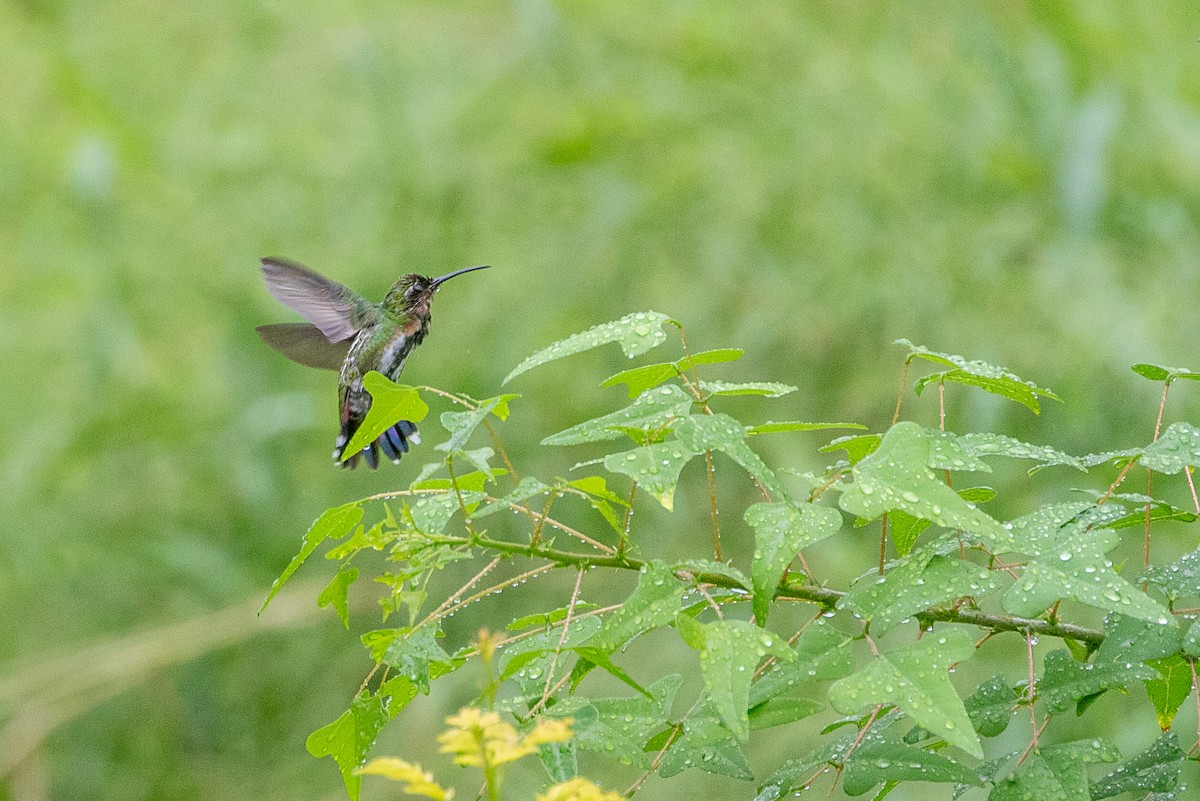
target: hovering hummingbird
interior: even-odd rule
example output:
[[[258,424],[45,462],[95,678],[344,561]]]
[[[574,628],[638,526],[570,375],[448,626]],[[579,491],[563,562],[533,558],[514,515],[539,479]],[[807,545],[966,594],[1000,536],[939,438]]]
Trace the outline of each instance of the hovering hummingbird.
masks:
[[[402,275],[393,285],[382,302],[374,304],[355,292],[295,262],[281,258],[262,258],[262,269],[268,290],[274,297],[310,322],[263,325],[256,329],[264,342],[291,360],[310,367],[339,370],[340,431],[332,454],[336,465],[355,468],[361,455],[373,470],[377,467],[379,449],[396,464],[409,449],[409,442],[420,443],[416,424],[401,420],[358,453],[341,462],[344,448],[361,424],[372,402],[362,385],[363,375],[373,369],[396,382],[412,349],[424,340],[431,319],[430,302],[444,281],[467,272],[485,269],[487,265],[461,269],[436,278],[415,274]]]

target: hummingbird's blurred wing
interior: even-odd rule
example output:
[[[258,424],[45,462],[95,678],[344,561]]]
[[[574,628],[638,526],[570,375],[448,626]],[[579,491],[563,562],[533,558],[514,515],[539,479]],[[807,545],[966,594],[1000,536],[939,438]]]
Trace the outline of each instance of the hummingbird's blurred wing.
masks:
[[[306,366],[322,369],[340,370],[353,340],[347,339],[337,342],[330,342],[319,328],[307,323],[283,323],[259,326],[256,330],[265,343],[291,360]]]
[[[380,308],[346,287],[322,276],[300,264],[282,258],[269,257],[262,259],[262,269],[267,287],[275,298],[307,319],[332,343],[349,339],[362,328],[378,320]]]

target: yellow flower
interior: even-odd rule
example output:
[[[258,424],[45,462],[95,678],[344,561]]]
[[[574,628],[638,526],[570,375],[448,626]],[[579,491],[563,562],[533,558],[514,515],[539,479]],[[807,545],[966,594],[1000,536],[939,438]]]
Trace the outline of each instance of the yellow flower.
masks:
[[[397,758],[376,758],[354,772],[359,775],[368,774],[380,775],[392,780],[407,783],[403,790],[408,794],[425,796],[436,801],[450,801],[453,797],[453,790],[448,790],[435,783],[431,774],[421,770],[420,766]]]
[[[525,736],[524,741],[530,744],[537,745],[559,742],[565,742],[571,739],[572,735],[571,726],[573,722],[572,718],[556,719],[539,718],[533,730]]]
[[[570,740],[570,719],[562,720],[540,719],[529,734],[522,737],[512,725],[502,721],[497,713],[465,708],[445,720],[451,728],[438,736],[441,752],[453,754],[455,763],[464,766],[503,765],[537,752],[539,745]]]
[[[551,787],[546,793],[536,796],[536,801],[624,801],[623,796],[616,792],[606,792],[597,784],[580,776]]]

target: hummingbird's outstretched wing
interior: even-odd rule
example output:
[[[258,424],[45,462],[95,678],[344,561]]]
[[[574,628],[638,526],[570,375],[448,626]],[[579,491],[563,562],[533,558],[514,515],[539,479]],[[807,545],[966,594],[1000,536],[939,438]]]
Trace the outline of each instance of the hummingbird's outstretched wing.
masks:
[[[306,323],[283,323],[259,326],[255,329],[265,343],[291,360],[303,365],[320,369],[340,370],[352,343],[353,339],[346,339],[339,342],[331,342],[316,326]]]
[[[278,257],[262,258],[262,269],[267,287],[275,298],[307,319],[331,342],[339,342],[351,338],[362,328],[378,319],[380,308],[346,287],[322,276],[298,263]]]

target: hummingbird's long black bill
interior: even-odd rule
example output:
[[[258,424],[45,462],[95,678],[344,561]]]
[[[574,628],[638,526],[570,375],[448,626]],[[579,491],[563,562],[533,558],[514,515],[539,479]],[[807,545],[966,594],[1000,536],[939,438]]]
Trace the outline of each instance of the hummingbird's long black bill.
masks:
[[[456,276],[478,270],[487,269],[491,265],[480,265],[461,269],[442,276],[435,279],[431,282],[431,287],[436,288],[446,281]]]

